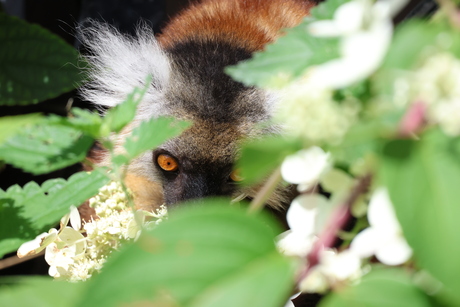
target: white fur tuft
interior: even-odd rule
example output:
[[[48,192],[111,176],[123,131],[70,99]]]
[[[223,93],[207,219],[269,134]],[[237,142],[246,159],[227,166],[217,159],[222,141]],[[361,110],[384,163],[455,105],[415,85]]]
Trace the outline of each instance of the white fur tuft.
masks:
[[[81,94],[87,100],[97,105],[112,107],[122,102],[135,87],[143,87],[148,76],[152,75],[152,83],[143,99],[144,107],[150,109],[150,116],[157,116],[161,114],[151,114],[157,109],[162,107],[151,105],[147,107],[147,103],[159,102],[162,91],[166,86],[169,78],[170,68],[169,61],[156,40],[151,29],[144,25],[138,28],[136,37],[127,36],[120,33],[113,27],[93,21],[89,21],[90,26],[81,31],[81,38],[83,45],[89,49],[90,54],[83,56],[89,64],[87,71],[88,83],[81,88]]]

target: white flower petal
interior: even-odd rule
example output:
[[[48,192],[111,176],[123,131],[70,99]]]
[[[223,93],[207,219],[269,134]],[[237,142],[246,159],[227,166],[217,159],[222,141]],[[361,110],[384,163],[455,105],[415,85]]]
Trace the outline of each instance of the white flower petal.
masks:
[[[310,251],[316,238],[310,237],[306,237],[292,231],[293,230],[289,230],[284,232],[277,237],[277,242],[276,244],[279,251],[284,254],[290,256],[294,256],[305,257]]]
[[[324,173],[324,174],[321,178],[320,182],[322,187],[325,191],[333,193],[338,192],[344,190],[349,190],[353,183],[353,178],[348,174],[342,170],[334,168]]]
[[[325,275],[335,280],[345,280],[360,275],[361,270],[361,260],[357,254],[350,250],[346,250],[339,253],[329,253],[325,252],[321,253],[320,259],[320,263],[323,271]]]
[[[396,236],[378,248],[375,254],[377,259],[381,262],[387,265],[399,265],[404,263],[409,260],[412,255],[412,250],[405,240],[402,236]]]
[[[360,30],[362,26],[364,16],[366,12],[366,6],[362,2],[354,1],[349,2],[342,5],[335,11],[334,15],[334,19],[338,28],[340,29],[341,34],[349,34]]]
[[[42,250],[46,248],[46,244],[45,246],[42,245],[43,239],[50,235],[47,233],[43,233],[39,235],[33,240],[29,241],[22,244],[17,251],[17,256],[20,258],[31,255],[34,255],[38,253]]]
[[[287,213],[286,217],[289,227],[294,231],[304,236],[309,236],[315,234],[315,230],[318,226],[316,225],[317,221],[318,210],[322,207],[326,207],[328,204],[327,198],[322,195],[314,194],[306,194],[298,196],[294,199]]]
[[[287,182],[295,184],[308,184],[317,181],[322,173],[330,167],[329,154],[324,152],[320,147],[313,146],[308,149],[302,150],[293,155],[286,157],[281,167],[281,172],[282,176]]]
[[[318,20],[320,21],[311,22],[313,23],[309,24],[308,29],[309,33],[314,36],[327,37],[334,37],[339,35],[342,33],[336,22],[332,20]]]
[[[311,270],[305,279],[303,279],[300,283],[299,288],[302,292],[313,293],[323,293],[327,291],[329,287],[329,283],[327,278],[323,273],[320,267],[321,266],[316,266],[311,269]]]
[[[400,226],[395,214],[388,192],[386,188],[379,188],[374,191],[369,204],[368,213],[368,218],[369,222],[372,227],[382,228],[385,232],[398,233],[401,231]]]
[[[352,241],[350,245],[350,249],[356,254],[362,258],[366,258],[374,255],[378,248],[380,243],[380,235],[378,231],[371,227],[369,227],[360,232],[356,236]]]
[[[81,228],[81,218],[77,207],[73,206],[71,206],[70,209],[70,223],[72,227],[76,230],[80,230]]]

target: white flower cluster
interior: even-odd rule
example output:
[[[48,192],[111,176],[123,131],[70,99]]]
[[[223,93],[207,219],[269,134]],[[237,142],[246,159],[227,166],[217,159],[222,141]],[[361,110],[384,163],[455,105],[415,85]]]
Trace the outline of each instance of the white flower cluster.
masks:
[[[277,244],[280,251],[287,255],[305,258],[311,251],[319,235],[323,233],[328,225],[328,220],[344,201],[356,183],[354,179],[343,171],[332,168],[329,155],[320,148],[313,147],[286,158],[281,167],[282,176],[287,181],[298,185],[300,192],[311,192],[311,188],[319,182],[326,191],[332,193],[329,198],[316,194],[301,194],[292,202],[287,214],[287,221],[290,229],[279,236]],[[300,289],[305,292],[323,292],[338,284],[355,280],[364,274],[366,269],[362,264],[362,260],[373,255],[381,262],[388,265],[397,265],[405,262],[412,256],[412,251],[403,237],[401,229],[395,215],[391,202],[385,189],[377,189],[373,194],[369,203],[368,216],[370,227],[359,233],[352,241],[350,248],[339,252],[332,249],[326,249],[320,252],[318,264],[310,269],[309,275],[300,283]],[[363,200],[358,200],[355,206],[362,207]]]
[[[333,91],[330,89],[317,87],[307,79],[303,79],[293,83],[285,89],[285,94],[283,97],[276,114],[277,119],[283,122],[288,132],[293,135],[315,142],[339,143],[352,124],[355,123],[360,107],[358,101],[351,99],[344,100],[340,104],[333,99]]]
[[[428,57],[421,67],[406,76],[396,79],[394,86],[394,101],[396,105],[404,107],[411,103],[419,102],[424,104],[427,108],[427,117],[428,121],[435,124],[439,124],[445,133],[453,136],[460,135],[460,60],[450,53],[443,52]]]
[[[99,272],[110,254],[126,242],[137,239],[140,234],[142,226],[149,226],[157,224],[167,217],[167,211],[164,205],[155,213],[138,210],[134,212],[127,204],[127,198],[120,184],[116,182],[112,182],[99,190],[99,194],[89,200],[90,206],[95,209],[97,217],[86,223],[82,227],[80,217],[77,209],[73,207],[70,214],[61,219],[61,230],[52,229],[47,233],[40,234],[35,240],[23,244],[18,251],[18,257],[34,254],[46,248],[45,259],[50,266],[49,273],[53,278],[74,281],[85,281],[95,273]],[[71,227],[66,226],[70,218]]]

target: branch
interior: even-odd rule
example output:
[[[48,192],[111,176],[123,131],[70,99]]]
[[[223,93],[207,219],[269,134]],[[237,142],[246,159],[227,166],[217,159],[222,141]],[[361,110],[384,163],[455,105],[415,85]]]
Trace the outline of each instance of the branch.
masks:
[[[272,193],[275,190],[279,183],[282,178],[281,175],[281,170],[279,166],[272,174],[268,179],[261,189],[257,194],[250,204],[248,211],[251,213],[256,212],[261,210],[265,204],[265,203]]]
[[[38,257],[44,255],[45,251],[43,251],[41,252],[33,255],[27,256],[20,258],[16,255],[5,259],[0,260],[0,270],[5,269],[12,266],[19,264]]]

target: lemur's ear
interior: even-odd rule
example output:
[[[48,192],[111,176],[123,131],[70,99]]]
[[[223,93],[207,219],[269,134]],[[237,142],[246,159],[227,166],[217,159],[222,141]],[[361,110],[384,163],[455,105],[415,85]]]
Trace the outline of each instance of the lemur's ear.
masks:
[[[162,90],[166,85],[169,77],[170,67],[168,58],[159,45],[154,36],[152,29],[145,25],[139,26],[136,37],[121,34],[111,26],[90,20],[84,23],[79,32],[79,38],[89,54],[82,56],[88,64],[86,71],[89,82],[81,88],[82,97],[97,105],[112,107],[122,102],[135,87],[143,87],[147,77],[152,75],[152,85],[144,96],[144,101],[156,101]]]

